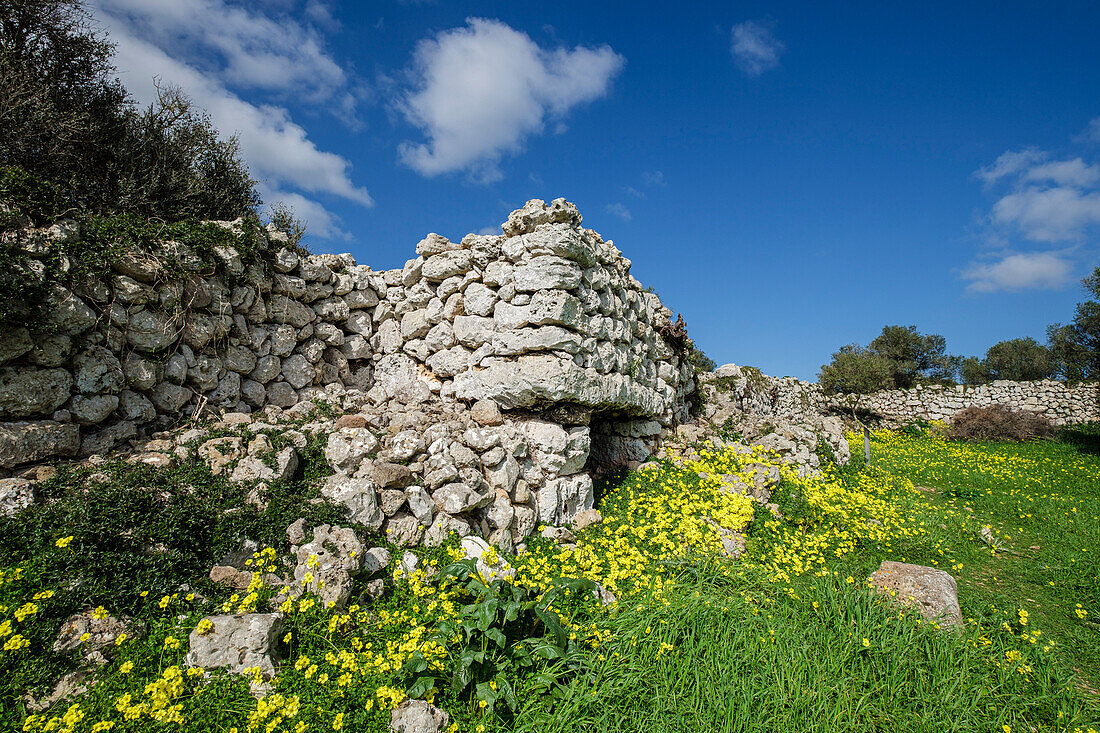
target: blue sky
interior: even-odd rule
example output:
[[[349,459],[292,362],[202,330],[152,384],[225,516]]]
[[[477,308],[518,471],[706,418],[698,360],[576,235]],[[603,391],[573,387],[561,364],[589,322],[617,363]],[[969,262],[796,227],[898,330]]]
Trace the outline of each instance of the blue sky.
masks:
[[[287,200],[311,225],[310,246],[318,251],[348,251],[376,269],[400,267],[431,230],[457,240],[470,231],[492,230],[527,199],[565,197],[579,206],[586,222],[632,258],[634,274],[686,319],[693,338],[715,361],[757,365],[767,373],[812,378],[837,346],[871,340],[885,324],[907,324],[945,336],[951,353],[979,355],[1002,338],[1043,337],[1046,324],[1068,320],[1082,293],[1078,283],[1100,260],[1100,7],[1093,3],[705,3],[325,2],[321,0],[93,0],[94,15],[115,41],[120,75],[139,101],[152,100],[154,79],[184,87],[225,133],[236,133],[267,201]]]

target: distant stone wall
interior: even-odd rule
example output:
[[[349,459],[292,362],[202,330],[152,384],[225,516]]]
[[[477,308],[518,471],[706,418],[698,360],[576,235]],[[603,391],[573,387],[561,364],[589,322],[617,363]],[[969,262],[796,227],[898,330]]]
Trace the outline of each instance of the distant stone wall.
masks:
[[[985,385],[946,387],[937,385],[879,392],[859,399],[859,407],[891,421],[904,422],[918,418],[947,421],[958,412],[971,406],[986,407],[997,404],[1019,411],[1028,411],[1042,414],[1058,425],[1079,423],[1100,420],[1100,386],[1095,383],[1084,383],[1073,385],[1051,380],[1024,382],[1000,380]],[[834,399],[831,406],[838,411],[847,407]]]
[[[1014,410],[1024,410],[1043,414],[1057,425],[1079,423],[1100,420],[1100,383],[1081,383],[1072,385],[1052,380],[1021,382],[999,380],[985,385],[947,387],[939,385],[920,386],[904,390],[887,390],[860,397],[856,403],[857,410],[871,413],[893,423],[904,423],[918,418],[947,421],[958,412],[970,406],[987,407],[998,403]],[[714,371],[715,379],[724,381],[726,389],[744,412],[759,415],[794,418],[801,415],[851,412],[847,400],[825,395],[818,384],[789,377],[778,378],[766,376],[751,368],[728,364]]]
[[[6,329],[0,336],[0,466],[7,467],[52,456],[98,453],[203,412],[249,412],[270,405],[286,408],[333,390],[356,389],[379,404],[411,389],[442,401],[492,400],[503,410],[570,413],[559,422],[592,425],[605,438],[598,450],[612,455],[631,452],[687,415],[687,397],[695,387],[692,369],[681,357],[668,309],[629,274],[630,261],[594,231],[581,228],[581,215],[561,198],[548,205],[535,199],[509,217],[501,235],[469,235],[456,244],[432,233],[415,247],[417,256],[399,270],[375,271],[346,254],[299,256],[280,231],[255,230],[262,263],[246,267],[233,248],[217,249],[221,277],[180,242],[162,242],[149,256],[121,258],[110,277],[53,292],[44,324]],[[74,222],[62,222],[50,228],[2,234],[30,254],[46,251],[57,239],[81,237]],[[221,223],[243,232],[241,222]]]

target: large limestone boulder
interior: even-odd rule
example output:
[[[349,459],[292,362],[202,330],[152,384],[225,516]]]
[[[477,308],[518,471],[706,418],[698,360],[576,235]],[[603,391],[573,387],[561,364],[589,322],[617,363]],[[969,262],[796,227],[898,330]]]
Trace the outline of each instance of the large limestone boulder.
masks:
[[[394,733],[439,733],[447,729],[450,724],[449,715],[444,711],[422,700],[407,698],[391,712],[390,730]]]
[[[962,617],[957,595],[957,584],[954,578],[946,572],[935,568],[885,560],[870,578],[871,583],[881,592],[888,595],[897,602],[914,608],[925,618],[947,628],[962,628]]]
[[[278,613],[248,613],[210,616],[205,619],[213,626],[204,632],[197,628],[189,635],[189,651],[186,657],[187,666],[209,669],[226,668],[232,672],[240,674],[251,668],[258,668],[266,679],[274,676],[280,660],[278,645],[283,633],[283,616]]]
[[[350,597],[355,576],[364,568],[365,555],[363,544],[350,528],[322,525],[314,529],[311,541],[294,549],[297,564],[294,571],[294,592],[299,593],[308,591],[317,595],[326,608],[342,608]],[[372,557],[372,566],[377,570],[377,558]]]

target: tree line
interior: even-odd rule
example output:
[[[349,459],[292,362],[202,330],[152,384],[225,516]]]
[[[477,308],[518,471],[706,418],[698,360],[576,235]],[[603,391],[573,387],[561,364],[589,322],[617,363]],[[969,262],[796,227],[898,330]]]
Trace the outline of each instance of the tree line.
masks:
[[[1100,379],[1100,266],[1082,281],[1088,297],[1077,305],[1072,322],[1049,325],[1045,345],[1030,337],[1002,341],[990,347],[982,358],[947,354],[946,341],[940,334],[921,334],[915,326],[888,325],[866,346],[851,344],[841,347],[821,369],[818,382],[827,393],[864,394],[891,388],[909,388],[919,384],[980,384],[998,380],[1028,381],[1053,378],[1071,381]]]

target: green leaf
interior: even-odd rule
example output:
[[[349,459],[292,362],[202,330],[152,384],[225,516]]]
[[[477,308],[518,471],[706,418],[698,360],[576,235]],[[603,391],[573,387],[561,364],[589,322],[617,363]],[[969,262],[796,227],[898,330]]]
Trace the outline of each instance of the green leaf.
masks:
[[[564,647],[568,644],[568,635],[562,626],[556,613],[547,610],[536,606],[535,611],[538,617],[556,637],[559,646]]]
[[[485,636],[495,643],[498,647],[503,648],[507,645],[507,638],[501,630],[494,628],[490,628],[485,631]]]
[[[428,676],[421,676],[416,679],[411,686],[408,687],[406,693],[411,698],[419,698],[435,687],[435,678]]]

